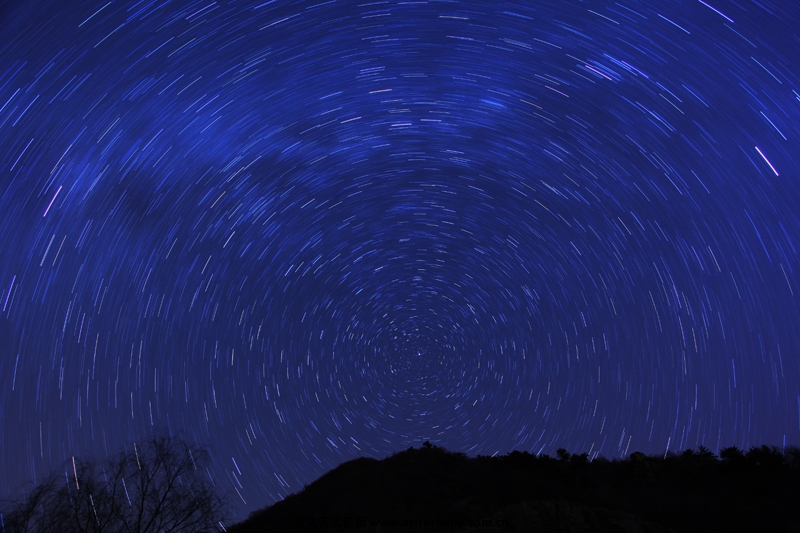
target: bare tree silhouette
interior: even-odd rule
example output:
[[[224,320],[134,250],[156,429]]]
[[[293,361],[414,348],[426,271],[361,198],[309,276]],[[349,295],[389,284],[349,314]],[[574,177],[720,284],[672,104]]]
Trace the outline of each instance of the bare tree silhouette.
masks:
[[[207,476],[204,468],[208,461],[208,453],[195,446],[164,436],[156,436],[138,446],[133,447],[102,463],[72,459],[63,472],[53,473],[20,501],[12,503],[8,512],[2,513],[2,533],[193,533],[203,530],[218,530],[226,514],[227,505]]]

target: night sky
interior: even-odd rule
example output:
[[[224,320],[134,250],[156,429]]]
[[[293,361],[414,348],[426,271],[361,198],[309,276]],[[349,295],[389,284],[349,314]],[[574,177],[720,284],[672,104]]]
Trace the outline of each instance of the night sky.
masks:
[[[198,443],[212,453],[208,474],[231,497],[238,519],[301,488],[342,462],[359,456],[381,457],[426,441],[472,455],[525,450],[552,455],[557,447],[608,457],[706,447],[800,444],[800,300],[800,66],[800,4],[796,0],[388,1],[365,3],[329,1],[12,1],[0,2],[0,495],[12,495],[72,457],[103,457],[161,430]]]

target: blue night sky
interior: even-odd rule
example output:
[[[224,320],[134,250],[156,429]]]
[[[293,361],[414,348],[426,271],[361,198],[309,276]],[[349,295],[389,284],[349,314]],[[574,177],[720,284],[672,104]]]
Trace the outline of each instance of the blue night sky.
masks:
[[[0,495],[12,495],[72,457],[101,457],[165,429],[211,450],[210,477],[231,496],[238,519],[299,489],[342,462],[360,456],[382,457],[425,441],[472,455],[524,450],[553,454],[557,447],[608,457],[706,447],[800,444],[800,300],[800,66],[800,4],[794,0],[393,1],[10,1],[0,2]]]

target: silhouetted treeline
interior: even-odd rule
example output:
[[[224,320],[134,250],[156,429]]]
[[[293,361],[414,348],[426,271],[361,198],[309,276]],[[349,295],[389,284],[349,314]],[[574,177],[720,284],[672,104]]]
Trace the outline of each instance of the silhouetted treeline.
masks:
[[[516,451],[504,456],[472,458],[425,443],[421,449],[411,448],[380,461],[363,457],[340,465],[297,494],[251,515],[249,519],[228,529],[232,533],[275,531],[349,530],[370,532],[419,531],[497,532],[505,531],[562,532],[573,531],[710,532],[800,531],[800,449],[763,446],[744,452],[734,447],[721,450],[719,457],[704,447],[658,457],[635,452],[625,460],[610,460],[558,450],[556,458]]]

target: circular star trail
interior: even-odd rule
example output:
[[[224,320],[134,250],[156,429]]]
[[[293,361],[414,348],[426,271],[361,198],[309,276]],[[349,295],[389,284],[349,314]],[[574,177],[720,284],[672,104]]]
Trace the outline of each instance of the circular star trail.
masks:
[[[379,457],[426,441],[471,454],[569,451],[616,457],[638,450],[658,454],[692,447],[799,443],[798,299],[800,83],[797,64],[799,6],[790,0],[490,2],[116,1],[106,2],[4,2],[0,9],[0,490],[11,495],[72,456],[102,456],[163,428],[208,447],[214,462],[208,473],[233,499],[239,517],[288,495],[345,460],[364,455]]]

